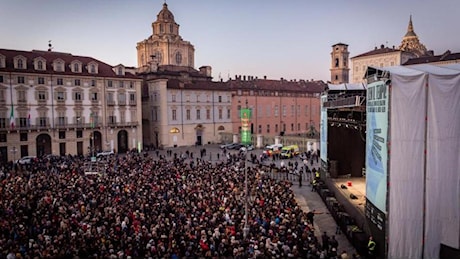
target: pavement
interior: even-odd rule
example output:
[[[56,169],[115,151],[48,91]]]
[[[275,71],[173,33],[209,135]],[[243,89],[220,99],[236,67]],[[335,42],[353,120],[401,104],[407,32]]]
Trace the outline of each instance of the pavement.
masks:
[[[336,234],[337,224],[320,196],[316,191],[312,191],[307,176],[304,175],[301,188],[296,176],[291,176],[287,177],[292,181],[293,184],[291,188],[295,195],[298,204],[305,213],[315,209],[314,224],[316,237],[321,240],[321,236],[325,231],[329,236],[334,235],[339,245],[337,249],[337,253],[340,254],[345,250],[351,259],[352,254],[357,254],[356,250],[348,239],[344,233]],[[206,149],[207,155],[203,159],[216,163],[225,159],[218,144],[212,144],[210,145],[167,148],[160,150],[159,154],[166,155],[166,150],[171,150],[179,156],[187,151],[192,152],[194,157],[200,157],[200,149]],[[293,159],[285,159],[284,162],[286,166],[289,161],[293,162],[297,161],[299,166],[303,166],[303,161],[299,158],[295,158]],[[262,153],[262,149],[256,149],[247,153],[249,154],[255,154],[258,156]],[[308,163],[308,168],[319,168],[319,163],[315,162],[312,164]],[[280,166],[282,160],[276,160],[275,165]],[[227,150],[231,153],[238,153],[238,150]],[[270,158],[267,162],[269,164],[273,162]],[[285,176],[274,176],[277,178],[282,178]],[[217,153],[220,153],[219,160],[217,158]]]

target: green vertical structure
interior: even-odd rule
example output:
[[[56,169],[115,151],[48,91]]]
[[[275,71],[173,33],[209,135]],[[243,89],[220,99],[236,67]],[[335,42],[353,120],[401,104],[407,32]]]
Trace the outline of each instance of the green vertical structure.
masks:
[[[240,110],[241,126],[241,143],[247,145],[247,144],[251,144],[251,134],[250,127],[251,113],[251,109],[246,108]]]

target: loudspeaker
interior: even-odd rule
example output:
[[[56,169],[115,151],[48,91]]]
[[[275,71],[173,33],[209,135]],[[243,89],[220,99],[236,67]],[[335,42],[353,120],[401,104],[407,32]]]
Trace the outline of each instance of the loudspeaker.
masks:
[[[333,178],[337,178],[338,176],[338,161],[334,160],[330,161],[330,169],[329,167],[330,177]]]
[[[354,199],[352,200],[358,199],[354,194],[350,193],[350,199]]]

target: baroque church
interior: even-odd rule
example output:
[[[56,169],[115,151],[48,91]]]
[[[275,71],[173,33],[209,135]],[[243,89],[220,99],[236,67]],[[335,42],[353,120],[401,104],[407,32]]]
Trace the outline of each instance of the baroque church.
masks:
[[[399,48],[393,46],[391,47],[383,45],[374,48],[374,49],[364,53],[359,54],[351,58],[350,61],[351,68],[344,66],[336,68],[346,72],[350,69],[352,76],[350,78],[352,83],[363,82],[365,72],[368,66],[383,67],[393,66],[406,64],[408,62],[412,59],[417,59],[423,57],[429,57],[433,56],[433,51],[429,50],[420,42],[419,38],[415,32],[411,15],[409,21],[406,34],[403,37]],[[335,84],[344,83],[348,83],[348,77],[337,78],[336,74],[331,74],[331,82]],[[349,54],[347,49],[344,49],[342,53],[339,51],[333,51],[333,57],[339,57],[343,56],[343,59],[347,58]],[[334,71],[332,66],[331,71]]]

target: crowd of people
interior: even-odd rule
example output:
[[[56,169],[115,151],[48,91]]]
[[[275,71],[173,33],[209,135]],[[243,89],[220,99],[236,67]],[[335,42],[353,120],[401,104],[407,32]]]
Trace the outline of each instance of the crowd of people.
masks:
[[[270,178],[269,169],[259,164],[250,164],[237,154],[222,156],[222,160],[212,163],[197,156],[181,156],[130,152],[124,155],[112,155],[102,162],[97,174],[87,171],[88,166],[85,158],[68,156],[56,158],[43,158],[26,167],[19,167],[10,164],[3,167],[0,173],[0,258],[231,258],[341,258],[336,240],[329,243],[315,236],[313,223],[297,204],[289,181]]]

